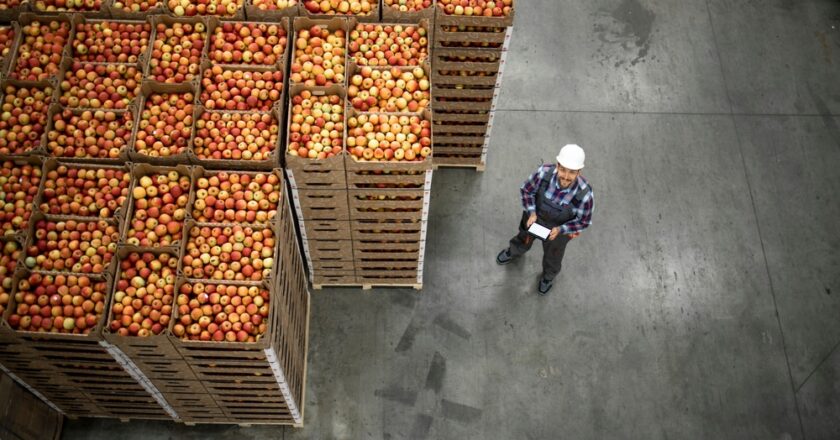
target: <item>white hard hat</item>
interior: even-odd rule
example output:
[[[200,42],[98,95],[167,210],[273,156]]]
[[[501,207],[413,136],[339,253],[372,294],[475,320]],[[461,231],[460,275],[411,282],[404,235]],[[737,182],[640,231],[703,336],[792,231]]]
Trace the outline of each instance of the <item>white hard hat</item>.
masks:
[[[570,170],[581,170],[584,166],[585,154],[582,148],[575,144],[566,144],[560,151],[556,159],[560,165]]]

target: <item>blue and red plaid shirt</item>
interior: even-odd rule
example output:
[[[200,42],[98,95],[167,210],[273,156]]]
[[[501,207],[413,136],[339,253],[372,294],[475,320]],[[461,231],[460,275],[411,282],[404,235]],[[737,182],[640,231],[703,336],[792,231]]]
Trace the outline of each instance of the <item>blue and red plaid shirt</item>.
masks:
[[[590,190],[579,204],[574,198],[578,191],[585,189],[589,186],[585,178],[579,175],[571,186],[565,189],[561,188],[558,182],[557,173],[551,171],[555,169],[553,165],[543,165],[521,186],[522,203],[525,210],[531,212],[536,212],[536,195],[542,181],[546,178],[550,179],[545,197],[556,203],[571,204],[575,218],[560,227],[560,233],[565,235],[579,233],[591,225],[594,205],[594,190]]]

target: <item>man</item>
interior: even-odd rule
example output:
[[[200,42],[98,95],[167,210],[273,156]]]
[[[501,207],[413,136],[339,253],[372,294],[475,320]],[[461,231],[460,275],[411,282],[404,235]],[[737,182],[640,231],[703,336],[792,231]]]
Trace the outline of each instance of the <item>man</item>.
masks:
[[[560,271],[566,245],[582,231],[591,225],[592,219],[594,193],[590,185],[580,174],[580,170],[584,168],[585,153],[579,145],[569,144],[561,149],[556,159],[556,164],[542,166],[521,186],[521,194],[524,210],[519,227],[519,233],[510,240],[509,247],[498,254],[497,264],[506,265],[529,250],[534,242],[535,237],[528,233],[528,228],[536,222],[552,231],[543,243],[543,271],[538,287],[539,295],[546,295],[553,285],[553,280]]]

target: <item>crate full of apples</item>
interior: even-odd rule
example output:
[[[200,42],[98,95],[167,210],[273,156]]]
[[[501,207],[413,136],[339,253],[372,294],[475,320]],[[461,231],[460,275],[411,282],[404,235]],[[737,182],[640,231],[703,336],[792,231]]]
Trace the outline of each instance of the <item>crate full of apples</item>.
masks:
[[[290,185],[294,188],[331,189],[346,189],[345,163],[344,159],[345,119],[345,89],[337,85],[324,88],[293,85],[290,90],[290,100],[287,125],[286,167]]]
[[[51,82],[33,82],[13,80],[7,80],[2,82],[2,104],[0,104],[0,156],[22,156],[43,154],[43,136],[47,125],[50,100],[55,90]]]
[[[163,167],[146,164],[135,164],[132,169],[132,180],[126,220],[120,244],[134,248],[162,248],[176,251],[180,249],[184,235],[185,223],[187,219],[191,194],[193,168],[189,166],[182,165],[171,167]]]
[[[30,2],[34,12],[45,15],[63,13],[73,13],[82,14],[88,17],[108,17],[108,12],[104,0],[34,0]]]
[[[347,22],[338,18],[327,20],[314,20],[304,17],[299,17],[294,20],[294,47],[292,54],[290,72],[290,84],[300,84],[308,86],[319,86],[323,87],[335,84],[345,85],[345,68],[347,52]]]
[[[128,149],[134,125],[134,113],[130,110],[120,110],[65,108],[54,104],[50,109],[45,148],[46,155],[63,160],[83,163],[92,162],[107,162],[123,164],[128,159]]]
[[[237,354],[253,357],[253,352],[262,353],[262,349],[273,348],[276,344],[277,333],[278,307],[271,291],[266,283],[237,283],[203,280],[181,280],[178,285],[176,301],[178,318],[172,326],[172,334],[175,339],[176,347],[188,360],[195,355],[195,350],[212,350],[222,342],[228,356],[234,359]],[[239,348],[242,352],[230,351]]]
[[[213,168],[230,168],[260,170],[272,169],[279,166],[279,155],[281,110],[276,106],[268,112],[208,110],[200,105],[196,111],[195,127],[190,145],[191,161],[203,166]]]
[[[33,213],[33,205],[37,197],[42,178],[42,167],[37,156],[24,159],[19,159],[12,161],[3,161],[0,165],[0,229],[5,240],[16,236],[20,239],[24,238],[25,233],[28,229],[29,221]]]
[[[54,79],[58,76],[62,59],[68,52],[69,44],[72,38],[73,20],[70,15],[62,14],[55,16],[37,16],[27,13],[22,13],[18,20],[20,27],[20,36],[8,78],[27,81],[44,81]]]
[[[93,275],[53,273],[33,271],[23,271],[16,274],[13,283],[13,293],[4,317],[5,325],[14,332],[23,332],[41,334],[46,339],[84,339],[97,340],[101,339],[100,328],[104,319],[110,285],[110,278],[106,276],[97,277]]]
[[[280,18],[277,23],[221,21],[212,21],[209,26],[211,37],[207,57],[213,64],[230,65],[241,65],[271,67],[285,72],[286,60],[286,53],[288,46],[290,31],[288,18]]]
[[[275,22],[279,22],[283,18],[293,18],[300,15],[299,0],[251,0],[246,2],[245,6],[246,16],[253,19],[259,17],[260,20]]]
[[[144,78],[150,80],[166,83],[183,83],[200,77],[201,58],[209,42],[209,34],[207,30],[207,19],[199,17],[185,17],[177,18],[159,15],[151,18],[153,29],[152,46]]]
[[[508,27],[513,25],[514,13],[514,0],[435,0],[437,4],[435,21],[437,25],[475,26],[494,27]]]
[[[131,158],[138,161],[170,165],[188,163],[189,142],[192,136],[197,87],[194,82],[175,84],[167,84],[146,82],[142,85],[140,99],[137,106],[138,117],[129,154]]]
[[[77,61],[99,63],[123,63],[134,64],[148,61],[149,46],[152,32],[152,27],[150,23],[145,21],[131,21],[110,19],[106,20],[79,19],[75,26],[75,32],[72,46],[72,58]]]
[[[379,18],[379,0],[301,0],[301,10],[307,17],[314,18],[328,18],[336,16],[343,17],[351,17],[355,20],[369,22],[376,22]]]
[[[244,20],[245,16],[244,7],[244,0],[203,0],[199,1],[193,0],[166,0],[167,12],[172,16],[177,17],[208,16],[237,20]]]
[[[429,66],[375,68],[367,66],[357,67],[352,62],[348,71],[349,83],[347,90],[348,104],[355,110],[360,112],[383,113],[420,113],[431,106],[431,87],[428,75]]]
[[[388,23],[418,23],[420,20],[425,19],[430,21],[434,19],[435,5],[435,0],[382,0],[382,21]]]
[[[430,49],[428,34],[429,20],[422,20],[417,24],[358,23],[351,28],[348,38],[349,57],[359,66],[419,66],[428,58]]]

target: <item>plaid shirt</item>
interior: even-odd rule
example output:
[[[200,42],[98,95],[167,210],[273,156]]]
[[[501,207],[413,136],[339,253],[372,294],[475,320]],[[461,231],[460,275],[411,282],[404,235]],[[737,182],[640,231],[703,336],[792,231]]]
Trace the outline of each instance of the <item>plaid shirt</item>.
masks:
[[[550,178],[545,197],[557,203],[571,204],[575,218],[560,227],[560,234],[566,234],[579,233],[591,225],[594,205],[594,191],[590,189],[589,194],[585,196],[581,203],[577,206],[577,201],[573,198],[577,192],[588,187],[588,183],[580,174],[574,183],[568,188],[564,189],[559,186],[556,172],[552,172],[550,177],[545,175],[553,170],[553,165],[543,165],[521,186],[522,203],[525,210],[531,212],[536,212],[536,195],[542,181],[546,177]]]

